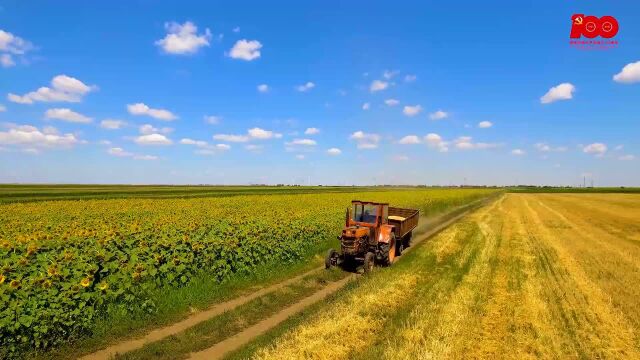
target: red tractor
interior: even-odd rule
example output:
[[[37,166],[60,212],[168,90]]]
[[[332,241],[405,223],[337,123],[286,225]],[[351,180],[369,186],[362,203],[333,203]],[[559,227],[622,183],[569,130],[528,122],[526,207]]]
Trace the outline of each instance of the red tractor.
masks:
[[[341,252],[330,249],[325,260],[326,269],[347,262],[363,262],[365,274],[372,271],[375,262],[389,267],[397,256],[401,255],[403,250],[410,245],[413,229],[418,225],[419,215],[419,210],[391,207],[386,203],[370,202],[354,200],[346,212],[345,221],[345,226],[339,239],[341,243]]]

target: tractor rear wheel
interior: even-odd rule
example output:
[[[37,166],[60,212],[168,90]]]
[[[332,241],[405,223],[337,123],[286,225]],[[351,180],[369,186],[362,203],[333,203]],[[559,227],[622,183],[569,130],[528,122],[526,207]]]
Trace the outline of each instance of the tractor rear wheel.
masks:
[[[365,254],[364,261],[364,266],[363,266],[365,275],[366,274],[372,272],[374,267],[375,257],[374,253],[372,252],[368,252]]]
[[[381,245],[380,251],[382,256],[382,263],[386,266],[390,266],[392,265],[396,255],[396,242],[395,235],[392,234],[390,241]]]
[[[396,250],[395,255],[397,256],[401,256],[405,248],[405,242],[401,240],[396,242],[396,247],[395,245]]]
[[[327,255],[325,259],[325,268],[328,269],[330,268],[337,263],[338,254],[336,250],[332,249],[329,249]]]
[[[404,236],[403,240],[405,249],[411,246],[412,238],[412,232],[410,232]]]

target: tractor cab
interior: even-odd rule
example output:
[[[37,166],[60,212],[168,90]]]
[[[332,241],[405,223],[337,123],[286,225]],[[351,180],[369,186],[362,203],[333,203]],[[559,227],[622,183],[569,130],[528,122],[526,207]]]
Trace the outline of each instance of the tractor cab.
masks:
[[[388,210],[389,207],[387,203],[366,202],[355,200],[352,202],[351,207],[347,209],[346,220],[345,227],[358,226],[371,227],[375,228],[382,224],[387,224]]]

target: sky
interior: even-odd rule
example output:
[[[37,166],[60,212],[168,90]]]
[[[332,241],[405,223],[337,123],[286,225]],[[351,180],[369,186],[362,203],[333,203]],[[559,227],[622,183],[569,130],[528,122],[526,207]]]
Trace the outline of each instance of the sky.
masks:
[[[522,184],[555,185],[640,186],[640,112],[640,4],[637,0],[564,2],[554,1],[271,1],[198,1],[32,2],[13,0],[0,2],[0,183],[237,184],[301,184],[350,185],[405,184],[447,185],[458,184],[499,185]],[[615,17],[618,23],[617,44],[605,48],[571,45],[569,36],[574,14]]]

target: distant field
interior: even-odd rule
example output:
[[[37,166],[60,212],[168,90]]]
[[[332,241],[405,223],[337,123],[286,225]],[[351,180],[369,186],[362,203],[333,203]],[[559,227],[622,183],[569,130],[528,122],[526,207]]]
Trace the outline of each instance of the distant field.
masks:
[[[326,359],[451,359],[472,358],[491,359],[512,358],[579,359],[640,358],[640,210],[640,196],[624,194],[506,194],[502,199],[472,214],[423,244],[391,268],[379,269],[339,295],[332,301],[323,303],[299,317],[290,320],[271,333],[231,357],[238,359],[286,359],[303,358]]]
[[[287,186],[192,186],[154,185],[13,185],[0,185],[0,203],[57,200],[137,198],[185,198],[208,197],[219,197],[245,195],[290,194],[322,193],[327,192],[336,193],[360,191],[386,191],[401,190],[401,188],[389,187],[343,187],[297,186],[293,187]]]

